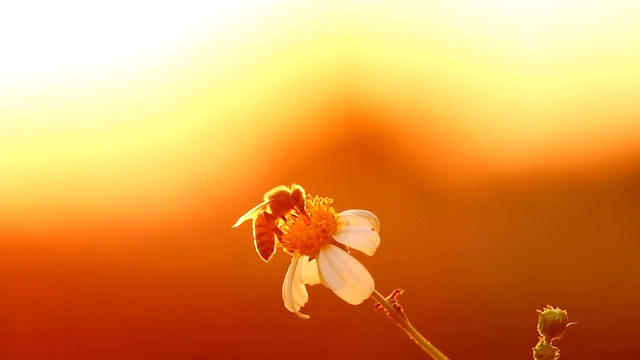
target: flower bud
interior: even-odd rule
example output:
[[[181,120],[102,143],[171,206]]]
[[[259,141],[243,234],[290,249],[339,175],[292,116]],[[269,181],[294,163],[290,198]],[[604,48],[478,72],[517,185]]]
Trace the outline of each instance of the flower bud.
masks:
[[[542,338],[540,340],[535,348],[533,348],[533,356],[535,360],[556,360],[560,357],[558,348],[557,348],[546,342]]]
[[[554,308],[549,305],[544,310],[537,310],[539,314],[538,332],[543,336],[546,341],[550,342],[554,339],[560,338],[566,329],[568,325],[574,324],[568,322],[568,317],[567,312],[558,308]]]

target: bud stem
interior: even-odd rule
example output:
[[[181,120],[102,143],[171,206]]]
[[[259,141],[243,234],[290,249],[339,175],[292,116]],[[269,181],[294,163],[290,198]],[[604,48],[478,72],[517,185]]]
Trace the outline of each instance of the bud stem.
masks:
[[[396,324],[402,328],[412,340],[413,340],[428,354],[435,360],[448,360],[448,358],[443,354],[420,334],[410,323],[405,315],[401,313],[384,297],[374,289],[371,297],[385,309],[389,317],[395,320]]]

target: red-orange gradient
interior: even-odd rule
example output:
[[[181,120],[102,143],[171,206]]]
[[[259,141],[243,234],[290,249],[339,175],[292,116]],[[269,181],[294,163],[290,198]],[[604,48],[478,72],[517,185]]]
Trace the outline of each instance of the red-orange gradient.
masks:
[[[315,6],[278,2],[278,7],[229,11],[237,16],[174,44],[158,57],[145,57],[101,71],[95,69],[0,83],[0,359],[319,359],[424,358],[418,348],[369,300],[359,306],[349,306],[322,286],[310,287],[309,320],[301,320],[283,307],[280,290],[290,258],[280,252],[266,265],[253,249],[250,226],[229,227],[274,185],[300,183],[309,193],[333,197],[337,211],[360,207],[375,212],[381,220],[381,246],[372,258],[353,252],[371,272],[381,293],[404,288],[400,300],[412,323],[451,359],[527,359],[537,341],[537,310],[548,304],[566,309],[576,323],[556,344],[565,359],[633,358],[640,311],[640,108],[637,104],[640,54],[634,40],[639,28],[628,5],[611,8],[590,3],[579,10],[565,5],[553,10],[467,3],[395,6],[359,4]]]

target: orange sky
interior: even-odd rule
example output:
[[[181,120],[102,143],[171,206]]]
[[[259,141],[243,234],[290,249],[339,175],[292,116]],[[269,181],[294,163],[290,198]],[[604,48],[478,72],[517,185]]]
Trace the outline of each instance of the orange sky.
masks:
[[[267,266],[254,255],[248,225],[232,231],[228,227],[276,184],[298,182],[315,194],[333,196],[341,208],[369,208],[381,217],[383,246],[375,257],[363,259],[384,293],[400,286],[406,288],[407,307],[430,338],[453,358],[470,358],[459,339],[471,337],[478,347],[491,337],[479,324],[491,321],[482,309],[496,304],[510,317],[494,326],[513,326],[510,345],[490,359],[524,357],[536,343],[535,309],[551,304],[581,315],[559,346],[567,358],[602,358],[586,350],[600,327],[638,318],[637,269],[632,265],[640,235],[637,181],[640,152],[640,42],[640,6],[630,1],[530,1],[385,2],[296,2],[290,1],[182,2],[171,5],[115,1],[104,7],[64,0],[54,5],[14,4],[0,14],[0,42],[5,43],[0,65],[0,284],[0,358],[173,358],[181,353],[193,358],[239,358],[260,352],[270,342],[257,338],[254,347],[244,344],[248,333],[269,333],[274,328],[291,329],[291,348],[306,351],[300,342],[313,336],[334,345],[310,352],[311,359],[327,356],[362,358],[399,351],[408,358],[419,354],[380,314],[370,314],[370,303],[355,308],[339,302],[324,288],[312,288],[308,323],[291,317],[281,304],[279,289],[288,262],[283,255]],[[626,357],[625,326],[611,348],[610,358]],[[596,309],[612,304],[629,310],[628,317],[600,315]],[[540,277],[562,279],[562,284],[538,285]],[[551,250],[565,260],[539,260]],[[366,325],[356,336],[351,327]],[[608,290],[612,298],[595,299]],[[339,318],[345,327],[332,328]],[[271,344],[280,353],[287,347]]]

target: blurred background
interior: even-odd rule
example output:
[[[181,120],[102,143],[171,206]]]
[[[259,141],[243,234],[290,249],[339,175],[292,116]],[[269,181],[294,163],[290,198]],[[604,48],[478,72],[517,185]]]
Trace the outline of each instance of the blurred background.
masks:
[[[566,309],[575,325],[556,343],[565,359],[621,359],[634,357],[640,309],[640,5],[633,1],[302,1],[225,1],[15,2],[0,11],[0,359],[316,359],[425,358],[421,352],[370,300],[359,306],[348,305],[322,286],[310,287],[310,303],[303,309],[312,319],[302,321],[283,307],[280,290],[290,258],[279,252],[268,265],[261,261],[253,248],[250,224],[230,229],[237,218],[260,201],[264,192],[279,184],[301,183],[309,193],[333,197],[338,211],[355,208],[371,209],[381,220],[381,245],[374,257],[358,256],[372,274],[381,293],[405,288],[400,300],[413,324],[451,359],[528,359],[537,341],[537,310],[549,304]]]

